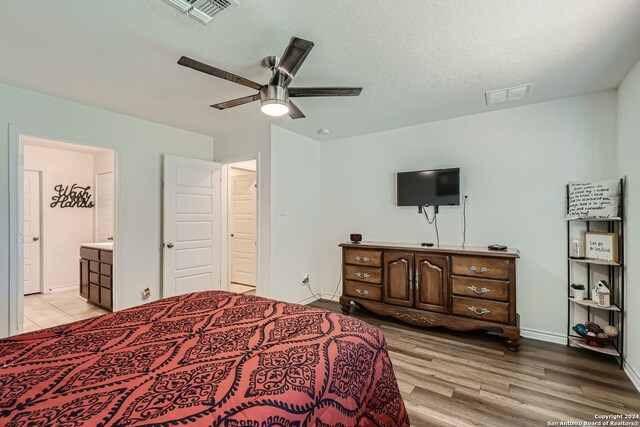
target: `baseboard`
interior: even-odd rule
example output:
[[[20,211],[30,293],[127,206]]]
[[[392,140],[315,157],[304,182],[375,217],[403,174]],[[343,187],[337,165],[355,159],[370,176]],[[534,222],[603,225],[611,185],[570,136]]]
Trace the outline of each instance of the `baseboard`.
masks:
[[[522,337],[536,340],[558,344],[565,345],[567,344],[567,339],[566,335],[533,329],[525,328],[521,328],[521,335]]]
[[[76,284],[70,284],[68,285],[62,286],[54,288],[50,288],[50,289],[44,292],[45,293],[54,293],[67,291],[74,290],[78,290],[80,285]]]
[[[319,293],[314,296],[310,296],[301,300],[295,303],[300,304],[308,304],[312,302],[316,301],[320,299],[325,300],[338,302],[341,295],[341,294],[334,295],[332,294],[325,294]]]
[[[305,305],[318,300],[319,299],[315,297],[320,295],[313,296],[313,295],[298,301],[295,304]]]
[[[624,366],[624,370],[627,375],[633,384],[640,393],[640,376],[636,370],[630,365],[625,361]]]
[[[335,294],[337,295],[329,294],[321,294],[322,299],[330,301],[334,301],[338,302],[340,298],[341,294]]]

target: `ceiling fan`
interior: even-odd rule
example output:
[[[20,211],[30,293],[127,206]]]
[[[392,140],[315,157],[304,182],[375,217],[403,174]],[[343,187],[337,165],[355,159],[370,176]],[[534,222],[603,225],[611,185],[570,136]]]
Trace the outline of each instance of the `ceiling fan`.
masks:
[[[265,57],[262,61],[262,65],[272,70],[272,76],[269,82],[263,85],[184,56],[178,60],[178,64],[220,78],[257,90],[256,94],[212,105],[211,107],[222,110],[260,100],[262,113],[272,116],[281,116],[287,114],[293,119],[298,119],[306,117],[302,112],[289,98],[304,97],[349,96],[357,96],[362,92],[362,87],[326,87],[294,88],[289,86],[300,67],[314,46],[312,42],[297,37],[293,37],[281,58],[274,56]]]

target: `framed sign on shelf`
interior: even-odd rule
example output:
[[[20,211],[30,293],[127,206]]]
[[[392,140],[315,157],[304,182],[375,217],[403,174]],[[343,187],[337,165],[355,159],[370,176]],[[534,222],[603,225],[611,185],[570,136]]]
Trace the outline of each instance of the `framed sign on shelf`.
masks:
[[[585,258],[619,263],[618,252],[618,238],[616,233],[598,232],[590,232],[584,232],[584,254]]]

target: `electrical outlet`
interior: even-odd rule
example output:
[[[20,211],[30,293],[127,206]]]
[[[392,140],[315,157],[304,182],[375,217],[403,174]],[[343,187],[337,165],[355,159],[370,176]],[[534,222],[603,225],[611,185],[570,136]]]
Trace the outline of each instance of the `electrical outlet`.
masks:
[[[146,287],[142,292],[142,297],[144,300],[148,299],[151,295],[151,293],[150,288]]]
[[[302,284],[302,286],[306,286],[309,285],[310,281],[309,274],[307,273],[305,273],[303,277]]]
[[[469,205],[470,201],[470,195],[468,194],[464,194],[463,197],[463,204]]]

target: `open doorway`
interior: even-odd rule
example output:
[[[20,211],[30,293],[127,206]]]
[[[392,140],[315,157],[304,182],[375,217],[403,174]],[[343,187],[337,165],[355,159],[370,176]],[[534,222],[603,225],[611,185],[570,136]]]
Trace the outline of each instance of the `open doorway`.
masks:
[[[257,224],[258,220],[257,208],[258,204],[257,165],[256,159],[226,164],[227,190],[227,208],[228,264],[228,289],[233,292],[251,295],[256,295],[257,279],[257,252],[258,230]]]
[[[22,204],[18,204],[18,218],[22,215],[22,251],[18,261],[24,268],[17,284],[22,304],[15,333],[29,332],[104,314],[113,310],[114,269],[113,244],[116,224],[115,205],[115,154],[113,150],[65,142],[33,136],[21,135],[19,141],[22,154],[22,187]]]

